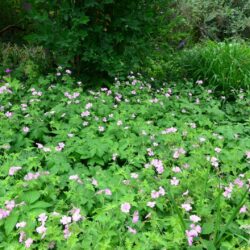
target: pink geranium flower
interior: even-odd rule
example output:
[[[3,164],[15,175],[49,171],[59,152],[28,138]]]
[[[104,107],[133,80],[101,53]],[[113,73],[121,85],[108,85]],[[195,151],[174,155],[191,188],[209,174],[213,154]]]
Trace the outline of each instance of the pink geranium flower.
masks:
[[[198,216],[196,215],[192,215],[189,217],[191,221],[195,223],[200,221],[202,219]]]
[[[129,213],[129,212],[131,208],[131,207],[130,203],[126,202],[122,204],[121,207],[121,211],[124,213]]]
[[[139,220],[139,212],[137,211],[135,211],[133,215],[132,223],[133,221],[133,223],[137,223]]]
[[[22,169],[22,167],[18,166],[13,166],[11,167],[10,167],[9,171],[9,175],[12,176],[18,171]]]

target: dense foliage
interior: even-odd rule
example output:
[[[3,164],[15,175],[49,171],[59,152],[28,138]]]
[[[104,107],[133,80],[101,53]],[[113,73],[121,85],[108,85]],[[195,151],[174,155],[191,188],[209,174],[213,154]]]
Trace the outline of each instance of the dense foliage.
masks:
[[[78,73],[87,76],[98,76],[102,78],[109,76],[115,76],[123,73],[129,70],[140,68],[145,62],[145,57],[156,50],[160,50],[164,47],[168,47],[168,40],[177,40],[178,32],[177,35],[173,35],[177,20],[173,14],[175,10],[170,8],[174,1],[172,0],[161,0],[153,1],[149,3],[145,0],[135,1],[117,1],[113,0],[97,1],[98,0],[84,1],[79,0],[73,1],[66,0],[62,1],[31,0],[31,8],[27,15],[31,25],[31,32],[26,38],[31,42],[37,44],[42,45],[52,53],[57,63],[66,65],[71,64]]]
[[[190,28],[191,31],[188,40],[196,42],[202,39],[210,39],[218,41],[222,41],[226,38],[238,37],[245,38],[250,38],[250,0],[179,0],[178,3],[178,9],[183,17],[185,17],[186,22],[186,26]]]
[[[249,92],[236,92],[237,99],[234,104],[228,103],[226,97],[215,98],[211,89],[203,87],[201,80],[194,85],[189,83],[175,85],[164,83],[161,89],[152,89],[154,80],[146,81],[139,75],[130,74],[125,82],[121,82],[117,78],[114,85],[96,90],[83,91],[81,84],[70,77],[71,71],[58,68],[58,72],[30,85],[11,78],[9,70],[0,87],[1,108],[0,117],[0,165],[1,188],[0,193],[0,249],[112,249],[244,249],[249,242],[249,202],[247,198],[249,186],[250,137],[249,116]]]

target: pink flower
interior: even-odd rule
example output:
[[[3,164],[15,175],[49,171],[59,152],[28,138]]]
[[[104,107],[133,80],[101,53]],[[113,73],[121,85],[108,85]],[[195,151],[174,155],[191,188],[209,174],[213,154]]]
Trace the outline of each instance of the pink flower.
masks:
[[[73,221],[77,222],[78,221],[82,219],[82,216],[80,214],[80,210],[81,209],[77,208],[75,209],[74,209],[70,212],[72,212],[72,217]]]
[[[136,179],[138,178],[138,174],[136,173],[131,173],[131,178]]]
[[[196,124],[194,123],[189,123],[190,127],[194,129],[196,128]]]
[[[177,159],[181,156],[179,155],[184,155],[186,152],[183,148],[179,148],[175,150],[173,156],[173,158]]]
[[[225,187],[225,191],[223,192],[223,196],[227,198],[231,198],[231,194],[233,190],[233,184],[231,183],[230,182],[229,187]]]
[[[0,220],[9,216],[10,212],[9,210],[0,209]]]
[[[115,161],[116,161],[118,154],[117,153],[113,153],[112,156],[112,160]]]
[[[177,166],[176,166],[172,168],[172,171],[176,173],[180,173],[181,171],[181,169]]]
[[[70,233],[69,226],[67,225],[65,225],[65,228],[63,232],[64,232],[64,238],[66,239],[70,237],[71,235],[71,231]]]
[[[246,213],[247,211],[247,207],[245,205],[241,207],[239,212],[242,213]]]
[[[80,184],[82,184],[82,181],[78,175],[71,175],[70,177],[69,175],[69,180],[74,180],[78,182]]]
[[[127,227],[129,232],[133,234],[136,234],[137,233],[136,229],[134,229],[128,226],[129,227]]]
[[[9,171],[9,175],[12,176],[18,171],[22,169],[22,167],[18,166],[13,166],[11,167],[10,167]]]
[[[193,243],[193,239],[194,237],[198,237],[199,233],[201,233],[201,227],[199,225],[191,224],[190,227],[191,229],[190,230],[186,230],[186,235],[188,240],[188,244],[191,246]]]
[[[86,121],[85,120],[82,124],[83,126],[87,126],[89,123]]]
[[[130,203],[125,202],[125,204],[124,202],[121,206],[121,211],[124,213],[129,213],[129,212],[131,208],[131,207]]]
[[[159,190],[158,192],[160,196],[164,196],[165,195],[165,191],[163,187],[161,187],[160,185]]]
[[[155,199],[159,197],[159,192],[158,192],[154,190],[151,192],[151,198]]]
[[[177,128],[171,127],[172,128],[168,128],[163,131],[162,130],[162,134],[168,134],[177,132]]]
[[[45,236],[47,229],[43,224],[41,226],[36,228],[36,232],[39,234],[43,234],[42,238]]]
[[[24,228],[26,226],[26,222],[25,221],[21,221],[23,222],[20,222],[16,224],[16,228]]]
[[[94,105],[92,103],[88,103],[85,105],[85,109],[89,110],[87,109],[89,109]]]
[[[123,184],[128,185],[130,184],[130,180],[123,180],[123,182],[122,180]]]
[[[6,201],[5,204],[6,209],[10,211],[12,211],[15,206],[15,201],[13,200],[9,200],[11,201]]]
[[[202,219],[196,215],[192,215],[189,217],[191,221],[195,223],[200,221]]]
[[[29,181],[35,179],[39,179],[37,178],[41,175],[40,174],[39,172],[35,173],[29,173],[24,176],[24,180]]]
[[[211,157],[210,162],[211,160],[211,165],[215,167],[216,168],[218,168],[219,164],[218,159],[215,157]]]
[[[10,118],[13,114],[12,112],[7,111],[5,114],[6,117]]]
[[[34,239],[29,238],[25,241],[25,246],[26,248],[30,248],[31,244],[32,246],[33,240]]]
[[[133,215],[132,223],[133,221],[133,223],[137,223],[139,219],[139,212],[137,211],[135,211]]]
[[[242,188],[244,184],[244,183],[240,178],[236,178],[238,179],[235,179],[234,184],[238,186],[240,188]]]
[[[155,207],[156,203],[157,202],[147,202],[147,206],[152,208]]]
[[[47,217],[45,213],[43,213],[39,215],[38,220],[39,221],[43,224],[45,223],[48,217]]]
[[[201,234],[201,229],[200,225],[191,224],[190,227],[192,229],[196,231],[198,235],[200,232]]]
[[[106,129],[102,126],[99,126],[98,129],[101,133],[102,132]]]
[[[221,148],[216,147],[214,150],[216,151],[214,152],[220,153],[221,152]]]
[[[104,191],[106,195],[111,196],[112,194],[111,190],[109,189],[105,189]]]
[[[23,127],[23,129],[22,129],[24,133],[28,133],[30,129],[28,128],[30,127]]]
[[[147,152],[149,156],[154,156],[154,153],[151,148],[149,148],[148,147]]]
[[[246,158],[249,159],[250,159],[250,151],[247,151],[246,154]]]
[[[97,180],[93,178],[91,183],[93,184],[91,185],[98,186],[98,184]]]
[[[170,181],[171,185],[176,186],[180,185],[179,184],[179,180],[175,177],[173,177]]]
[[[63,216],[60,221],[63,225],[67,225],[67,224],[71,223],[71,217],[65,216]]]
[[[82,118],[83,117],[86,117],[90,115],[90,112],[88,110],[81,113]]]
[[[50,152],[52,150],[50,148],[46,147],[44,147],[43,150],[45,152]]]
[[[164,169],[162,161],[157,159],[153,159],[151,162],[151,165],[155,167],[157,172],[160,174],[162,174],[164,171]]]
[[[19,243],[22,243],[24,240],[26,236],[25,232],[21,231],[19,237]]]
[[[186,211],[188,211],[192,210],[192,206],[188,203],[184,203],[180,206]]]
[[[65,146],[66,145],[62,142],[60,142],[59,144],[58,142],[58,146],[54,149],[56,149],[56,151],[62,151],[62,150]]]
[[[196,234],[197,233],[193,230],[188,231],[190,230],[186,230],[186,234],[188,241],[189,246],[192,246],[193,242],[193,238],[194,238]]]
[[[38,143],[36,143],[37,147],[40,149],[42,149],[44,146],[42,144]]]
[[[121,120],[118,120],[117,123],[118,126],[121,126],[123,124]]]

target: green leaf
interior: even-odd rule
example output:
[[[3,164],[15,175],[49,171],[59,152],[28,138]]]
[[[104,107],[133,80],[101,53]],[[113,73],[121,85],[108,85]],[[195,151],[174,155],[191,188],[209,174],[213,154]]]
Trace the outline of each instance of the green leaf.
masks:
[[[89,21],[89,17],[87,16],[83,16],[79,21],[80,24],[87,24]]]
[[[202,227],[202,234],[211,234],[213,232],[214,228],[214,224],[209,222],[208,223],[204,223]]]
[[[206,240],[202,240],[202,243],[204,247],[208,250],[216,250],[216,248],[213,242],[211,241]]]
[[[28,203],[33,203],[37,200],[39,199],[40,195],[39,191],[29,191],[25,193],[24,193],[22,197],[22,200]]]
[[[9,235],[11,233],[17,222],[19,217],[19,214],[16,212],[11,212],[11,213],[7,218],[5,221],[4,227],[5,229],[6,234]]]
[[[53,206],[49,203],[43,201],[39,201],[37,202],[31,206],[30,207],[31,209],[38,208],[45,208]]]

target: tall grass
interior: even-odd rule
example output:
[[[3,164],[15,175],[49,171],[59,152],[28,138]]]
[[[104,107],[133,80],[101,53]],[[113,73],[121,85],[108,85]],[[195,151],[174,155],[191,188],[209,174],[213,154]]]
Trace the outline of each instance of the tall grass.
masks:
[[[203,80],[207,84],[209,84],[219,89],[227,91],[233,88],[242,88],[247,89],[250,85],[250,47],[247,43],[243,42],[225,42],[217,43],[210,41],[203,43],[198,45],[191,49],[183,51],[183,52],[180,58],[180,65],[183,69],[187,78],[195,80]]]

